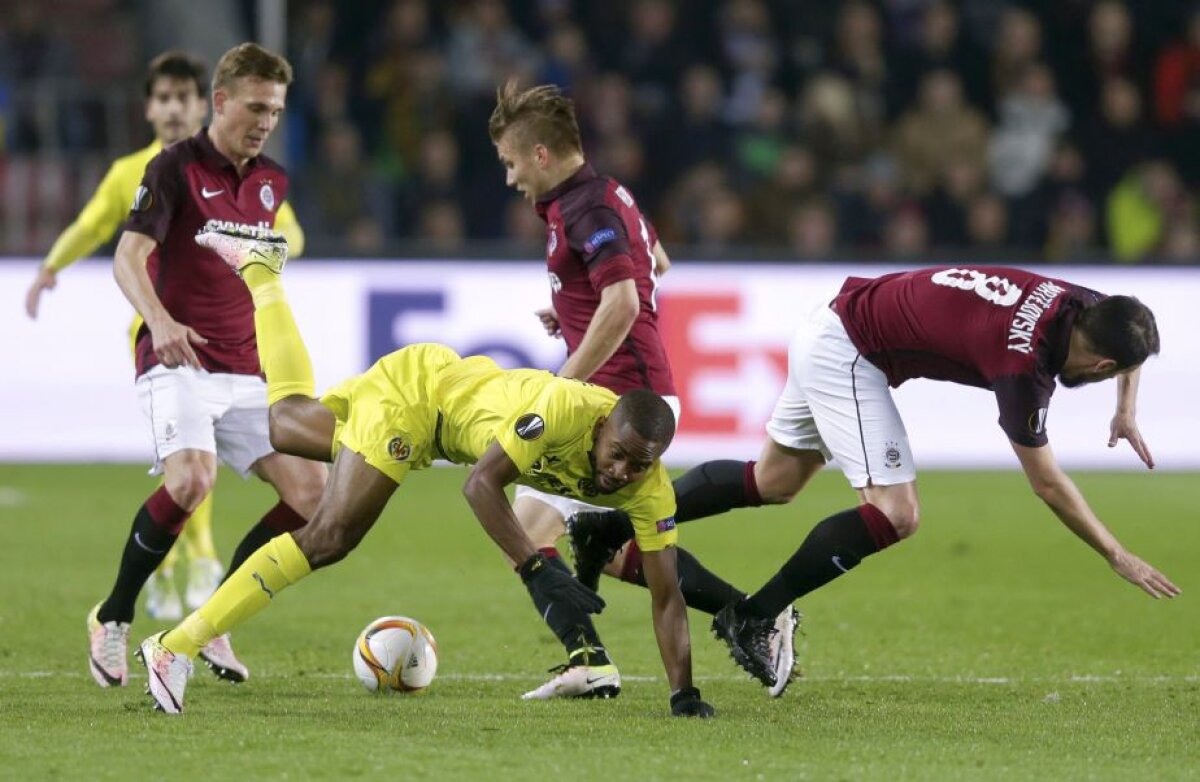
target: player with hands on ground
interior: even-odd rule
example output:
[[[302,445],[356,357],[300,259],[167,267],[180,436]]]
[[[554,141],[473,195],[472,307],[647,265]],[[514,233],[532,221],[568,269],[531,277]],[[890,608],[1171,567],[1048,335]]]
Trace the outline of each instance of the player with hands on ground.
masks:
[[[714,462],[699,466],[675,482],[694,487],[678,493],[677,521],[697,518],[755,504],[788,503],[833,456],[859,497],[859,505],[820,521],[781,569],[760,591],[723,609],[712,625],[739,663],[768,686],[776,683],[768,651],[774,612],[856,567],[863,559],[917,532],[919,517],[915,464],[905,429],[889,389],[915,377],[945,380],[992,390],[997,402],[1000,423],[1034,492],[1070,530],[1102,556],[1117,574],[1156,598],[1177,596],[1181,590],[1163,574],[1128,550],[1108,530],[1055,459],[1047,436],[1047,414],[1056,383],[1068,388],[1117,379],[1117,410],[1110,424],[1109,447],[1125,438],[1149,469],[1155,464],[1136,424],[1136,401],[1143,363],[1161,348],[1153,312],[1131,296],[1106,296],[1073,284],[1010,267],[927,268],[870,279],[849,278],[833,301],[816,309],[790,345],[787,383],[767,426],[769,437],[759,460],[747,471],[736,462]],[[625,533],[610,525],[608,540],[620,539]]]
[[[536,313],[547,333],[566,342],[567,358],[556,374],[597,384],[618,394],[635,389],[650,389],[664,398],[678,417],[679,403],[658,324],[656,297],[658,279],[671,266],[667,253],[627,187],[594,171],[585,158],[572,100],[550,84],[521,89],[511,80],[499,89],[488,129],[510,186],[524,195],[547,226],[546,258],[551,306]],[[552,670],[556,676],[523,696],[528,699],[615,697],[620,691],[620,675],[589,615],[571,609],[549,612],[535,600],[535,607],[563,645],[568,661]],[[556,543],[568,526],[602,511],[594,503],[522,485],[516,489],[512,512],[540,550],[560,565]],[[744,594],[703,567],[689,551],[675,548],[681,589],[688,606],[711,613]],[[791,673],[796,614],[790,609],[780,614],[777,663]],[[646,586],[640,553],[634,543],[623,571],[624,579]],[[592,589],[597,583],[581,571],[577,575]]]
[[[220,229],[201,232],[195,241],[219,254],[241,275],[253,298],[260,353],[267,380],[272,444],[283,452],[334,464],[312,523],[270,540],[229,577],[208,602],[172,630],[143,640],[139,653],[148,669],[151,694],[161,711],[181,713],[192,658],[211,640],[252,618],[284,590],[317,569],[339,562],[363,539],[410,471],[427,468],[436,457],[472,466],[462,491],[479,522],[517,568],[533,599],[549,611],[570,608],[587,613],[600,611],[604,601],[577,581],[562,564],[538,551],[515,519],[504,490],[513,481],[627,510],[645,554],[645,567],[651,590],[653,624],[672,693],[672,714],[708,716],[712,711],[693,688],[686,607],[678,586],[675,557],[674,492],[659,458],[675,435],[671,408],[655,393],[639,389],[623,395],[537,370],[503,370],[484,356],[462,358],[442,344],[409,345],[382,358],[368,370],[315,399],[311,363],[278,276],[286,259],[286,244]]]

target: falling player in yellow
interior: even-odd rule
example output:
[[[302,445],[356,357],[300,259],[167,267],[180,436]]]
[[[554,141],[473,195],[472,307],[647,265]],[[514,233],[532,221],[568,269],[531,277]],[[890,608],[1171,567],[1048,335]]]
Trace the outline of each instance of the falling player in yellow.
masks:
[[[693,685],[686,608],[677,580],[674,490],[659,458],[674,435],[674,415],[665,401],[651,391],[634,390],[619,398],[607,389],[535,370],[503,370],[483,356],[461,358],[448,347],[434,344],[410,345],[383,358],[365,373],[343,382],[317,401],[311,365],[278,276],[286,257],[286,245],[207,231],[196,238],[237,269],[252,292],[260,358],[267,378],[272,443],[279,451],[334,463],[317,512],[307,527],[273,538],[232,573],[208,602],[172,630],[143,640],[138,653],[148,670],[150,692],[160,710],[180,714],[192,659],[205,644],[256,615],[281,591],[315,570],[343,559],[367,533],[410,470],[426,468],[436,457],[473,466],[462,491],[483,527],[517,568],[539,610],[601,611],[602,599],[575,579],[564,564],[538,551],[519,525],[504,492],[515,481],[552,493],[625,510],[633,522],[652,596],[653,625],[671,689],[671,713],[680,716],[711,716],[714,712]]]
[[[207,81],[205,64],[179,51],[167,51],[150,61],[145,80],[145,119],[152,125],[156,138],[147,146],[113,162],[94,194],[73,223],[57,238],[26,294],[26,309],[30,318],[37,318],[41,294],[56,287],[58,272],[91,253],[111,239],[127,217],[147,164],[166,146],[197,133],[207,115]],[[172,577],[179,549],[174,546],[147,584],[147,612],[152,618],[174,620],[182,617],[184,601],[190,609],[202,604],[214,590],[225,572],[216,555],[211,529],[212,493],[192,513],[181,535],[189,562],[186,592],[182,603]],[[304,237],[291,206],[284,202],[277,211],[276,228],[287,240],[292,257],[302,253]],[[136,315],[130,331],[132,341],[143,321]]]

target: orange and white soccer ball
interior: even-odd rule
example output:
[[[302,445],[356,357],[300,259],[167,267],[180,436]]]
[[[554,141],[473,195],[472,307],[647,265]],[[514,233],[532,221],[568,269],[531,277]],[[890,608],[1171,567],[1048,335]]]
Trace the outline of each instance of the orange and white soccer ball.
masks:
[[[417,620],[402,616],[386,616],[372,621],[360,634],[355,644],[353,655],[353,663],[356,674],[366,689],[373,692],[420,692],[433,682],[438,666],[437,644],[431,632]]]

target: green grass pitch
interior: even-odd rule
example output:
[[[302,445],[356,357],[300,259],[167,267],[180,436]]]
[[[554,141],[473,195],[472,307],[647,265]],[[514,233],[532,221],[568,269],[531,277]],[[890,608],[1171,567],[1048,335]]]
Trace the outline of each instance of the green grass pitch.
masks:
[[[1200,777],[1200,483],[1195,474],[1084,474],[1076,478],[1098,512],[1129,548],[1162,569],[1185,590],[1175,601],[1155,601],[1121,580],[1041,507],[1017,473],[930,473],[922,476],[923,530],[803,602],[805,636],[799,648],[806,677],[777,702],[739,672],[708,631],[708,617],[691,614],[695,675],[720,716],[708,722],[671,720],[645,591],[606,579],[601,589],[609,604],[598,625],[626,680],[621,697],[611,702],[521,702],[518,695],[541,681],[563,654],[460,497],[461,469],[438,469],[412,476],[362,546],[341,564],[308,578],[234,635],[235,647],[253,671],[250,682],[234,688],[198,669],[183,718],[168,719],[150,710],[139,665],[125,690],[97,689],[86,670],[85,613],[108,590],[132,512],[155,485],[138,466],[0,466],[0,779],[324,779],[889,779],[1180,779]],[[682,544],[740,587],[754,589],[776,570],[816,520],[853,502],[839,473],[826,471],[792,506],[735,513],[681,527]],[[370,697],[352,676],[350,646],[365,622],[390,612],[416,616],[435,632],[442,650],[438,680],[421,696]],[[223,557],[272,500],[269,489],[222,472],[216,498],[216,530]],[[133,628],[135,642],[160,626],[140,617]]]

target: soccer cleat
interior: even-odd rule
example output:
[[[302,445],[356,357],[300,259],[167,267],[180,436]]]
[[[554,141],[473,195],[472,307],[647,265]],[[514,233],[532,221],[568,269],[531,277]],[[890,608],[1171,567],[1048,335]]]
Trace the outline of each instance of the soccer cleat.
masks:
[[[193,611],[204,604],[215,591],[220,584],[225,574],[225,570],[219,561],[209,558],[198,558],[192,560],[189,566],[185,600],[188,608]]]
[[[184,655],[175,654],[164,647],[161,642],[165,632],[148,637],[142,641],[135,655],[147,669],[148,681],[148,692],[154,700],[158,710],[171,715],[182,713],[185,689],[192,672],[192,661]]]
[[[547,700],[557,698],[609,699],[617,697],[620,692],[620,676],[616,666],[611,664],[592,666],[580,665],[572,666],[564,665],[550,669],[556,676],[541,686],[522,695],[522,700]]]
[[[598,591],[599,578],[605,566],[611,562],[617,553],[632,536],[632,527],[627,515],[622,511],[581,511],[571,516],[566,522],[569,540],[578,581],[593,591]]]
[[[288,258],[288,245],[283,236],[272,231],[246,231],[232,232],[207,230],[198,234],[195,238],[196,243],[215,252],[240,276],[246,267],[252,265],[262,265],[276,274],[280,274]]]
[[[794,677],[795,655],[795,635],[800,626],[801,614],[791,606],[787,606],[774,620],[775,633],[771,637],[769,645],[776,683],[768,687],[769,698],[777,698],[782,696]]]
[[[89,655],[89,669],[96,683],[103,688],[126,685],[128,680],[127,661],[127,648],[130,624],[124,622],[110,621],[102,623],[97,618],[98,611],[102,604],[97,604],[89,613],[86,621],[89,637],[90,650]]]
[[[712,628],[715,636],[725,641],[735,662],[768,688],[776,687],[776,680],[774,661],[771,654],[771,640],[778,633],[773,620],[754,617],[743,617],[735,610],[739,603],[730,603],[720,610],[713,619]]]
[[[177,621],[183,618],[183,606],[171,575],[156,571],[146,583],[146,611],[148,616],[156,620],[167,621]]]
[[[231,646],[228,634],[223,634],[213,639],[199,651],[199,657],[210,670],[219,678],[234,683],[241,683],[247,680],[249,676],[248,668],[235,656]]]

